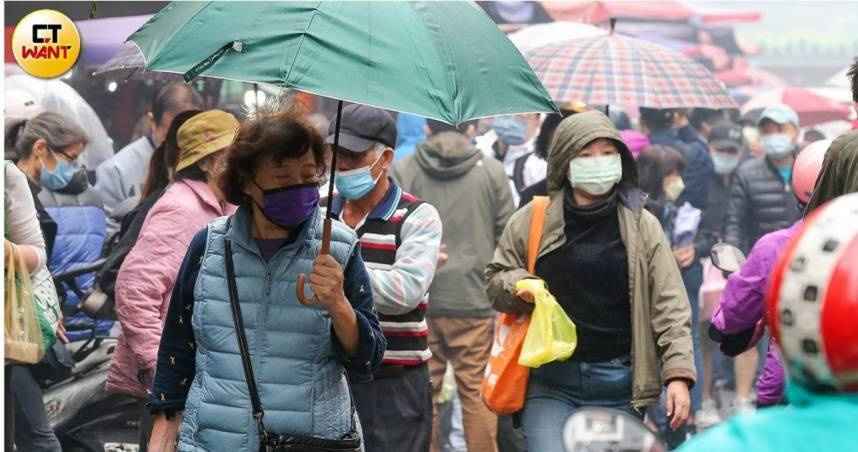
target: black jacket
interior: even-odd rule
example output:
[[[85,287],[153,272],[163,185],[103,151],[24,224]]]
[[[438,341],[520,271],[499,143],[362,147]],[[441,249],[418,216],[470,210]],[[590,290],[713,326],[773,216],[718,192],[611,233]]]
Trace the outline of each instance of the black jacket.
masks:
[[[785,184],[778,171],[768,158],[753,158],[742,163],[736,171],[731,182],[724,232],[724,242],[740,248],[747,253],[757,240],[764,234],[788,227],[800,218],[801,214],[790,184]]]
[[[680,129],[660,130],[651,133],[650,138],[651,144],[668,146],[680,152],[686,160],[686,168],[681,174],[686,186],[677,205],[681,205],[686,201],[690,202],[693,206],[701,210],[705,208],[707,197],[707,182],[710,176],[715,171],[708,149],[690,125]]]
[[[726,219],[727,207],[730,192],[729,187],[720,174],[714,173],[709,177],[708,188],[708,197],[706,206],[703,210],[701,221],[695,241],[695,248],[698,257],[705,257],[709,255],[713,246],[723,239],[724,224]]]

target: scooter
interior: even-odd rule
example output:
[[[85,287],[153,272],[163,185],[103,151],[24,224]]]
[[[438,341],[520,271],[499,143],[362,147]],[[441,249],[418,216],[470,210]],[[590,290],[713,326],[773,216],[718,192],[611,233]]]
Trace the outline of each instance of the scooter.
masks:
[[[70,375],[58,381],[47,381],[43,397],[48,418],[64,452],[138,452],[138,443],[139,411],[138,402],[131,397],[105,392],[108,367],[116,345],[116,340],[112,338],[98,338],[93,334],[89,340],[68,345],[72,367]],[[74,328],[95,330],[96,320],[112,314],[112,304],[108,303],[97,293],[83,293],[77,286],[76,277],[94,272],[103,265],[103,259],[53,277],[62,301],[65,289],[74,291],[82,301],[73,312],[63,312],[67,316],[83,310],[93,322],[76,323]]]
[[[668,450],[666,445],[659,441],[655,432],[651,431],[642,421],[624,412],[606,408],[586,407],[575,411],[573,415],[566,421],[563,432],[564,445],[567,452],[663,452]]]

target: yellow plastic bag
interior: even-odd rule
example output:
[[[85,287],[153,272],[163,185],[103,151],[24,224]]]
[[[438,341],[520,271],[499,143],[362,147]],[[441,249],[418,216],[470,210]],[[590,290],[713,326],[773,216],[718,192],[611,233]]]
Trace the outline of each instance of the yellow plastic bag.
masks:
[[[555,361],[564,361],[572,355],[577,345],[577,338],[576,327],[552,294],[547,289],[543,281],[532,279],[527,279],[516,282],[516,290],[527,289],[534,293],[535,307],[518,362],[522,365],[533,368],[537,368],[544,364]]]

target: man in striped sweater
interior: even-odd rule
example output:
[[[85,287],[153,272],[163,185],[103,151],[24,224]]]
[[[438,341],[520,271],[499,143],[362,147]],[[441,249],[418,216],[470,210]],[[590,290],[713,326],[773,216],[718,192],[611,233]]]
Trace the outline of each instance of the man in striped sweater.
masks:
[[[396,141],[396,123],[387,111],[360,105],[350,105],[343,109],[339,142],[336,185],[338,193],[332,201],[332,208],[337,217],[355,230],[360,238],[361,252],[370,275],[375,304],[388,345],[380,371],[368,376],[352,376],[355,405],[362,425],[366,452],[409,451],[429,451],[432,429],[432,388],[427,363],[431,356],[427,341],[428,329],[424,315],[427,307],[428,289],[434,277],[442,233],[442,224],[438,213],[434,207],[405,192],[388,177]],[[327,142],[332,144],[334,125],[332,121]]]

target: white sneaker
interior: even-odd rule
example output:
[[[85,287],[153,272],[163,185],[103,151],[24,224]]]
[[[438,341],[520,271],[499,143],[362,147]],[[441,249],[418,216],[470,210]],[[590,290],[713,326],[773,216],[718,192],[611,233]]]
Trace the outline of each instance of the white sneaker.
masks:
[[[717,424],[722,421],[715,402],[714,400],[703,401],[700,410],[696,412],[694,418],[696,427],[700,430],[704,430]]]
[[[733,414],[737,414],[752,413],[756,411],[756,407],[754,402],[750,399],[738,399],[734,401],[732,409]]]

